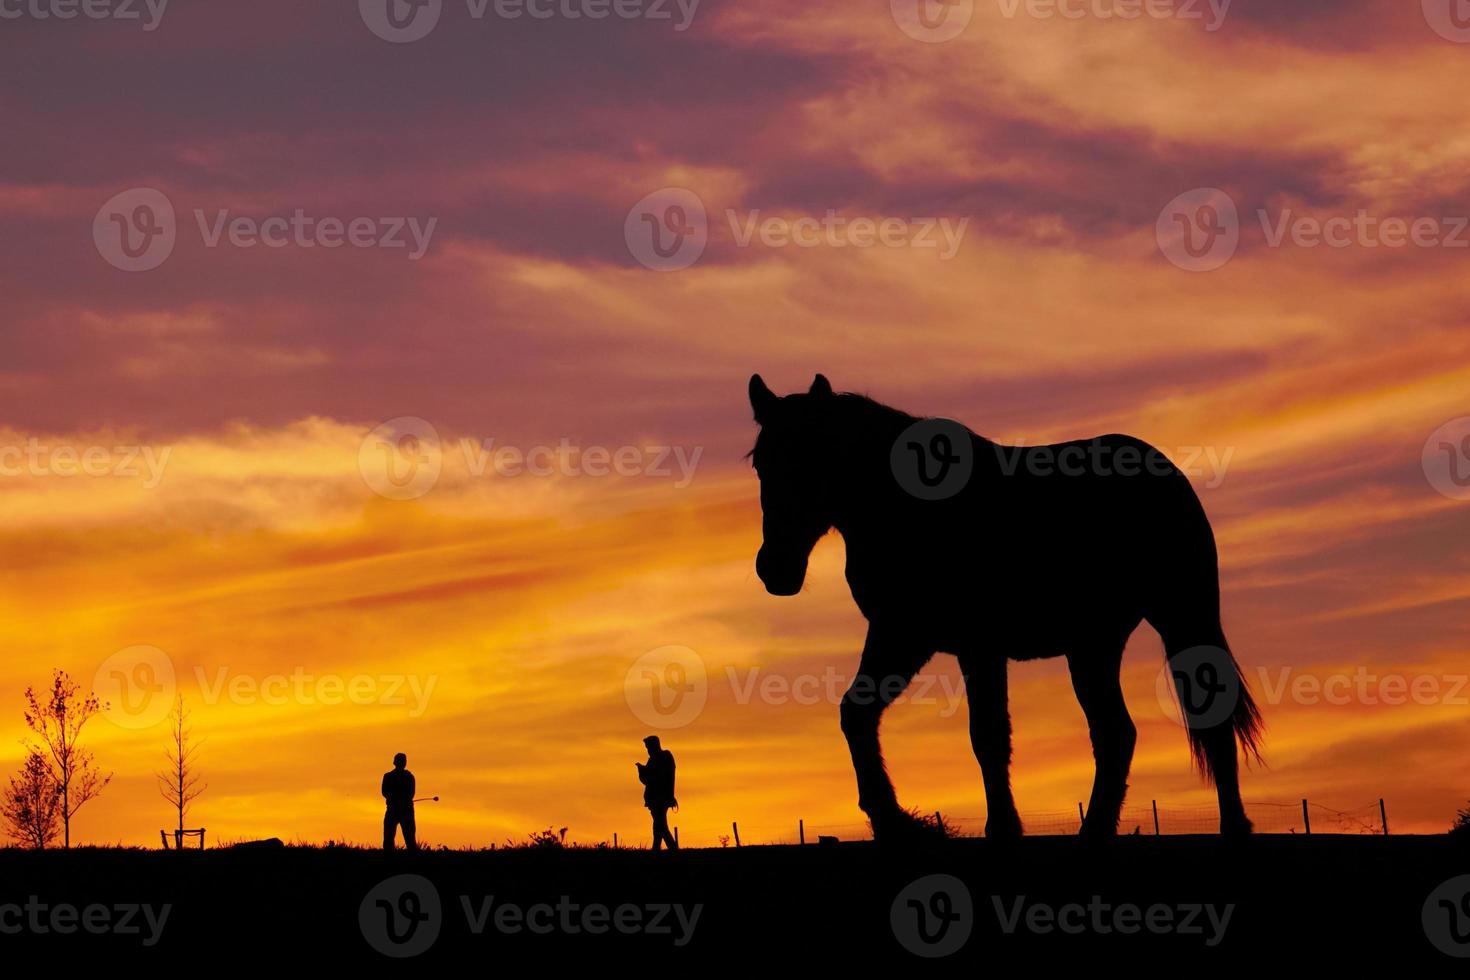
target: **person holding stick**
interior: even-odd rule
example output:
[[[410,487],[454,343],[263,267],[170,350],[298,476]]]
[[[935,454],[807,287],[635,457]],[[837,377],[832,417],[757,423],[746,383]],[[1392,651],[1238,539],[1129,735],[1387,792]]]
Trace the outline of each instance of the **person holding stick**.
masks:
[[[397,827],[402,827],[405,849],[412,851],[417,851],[414,805],[416,784],[413,774],[406,769],[406,753],[398,752],[393,759],[393,768],[382,777],[381,791],[386,807],[383,825],[383,849],[394,850]]]

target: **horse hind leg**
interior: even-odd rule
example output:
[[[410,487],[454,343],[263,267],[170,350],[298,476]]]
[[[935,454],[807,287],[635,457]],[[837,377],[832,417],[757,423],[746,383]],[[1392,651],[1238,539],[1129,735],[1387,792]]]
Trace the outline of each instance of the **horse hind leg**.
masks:
[[[1253,827],[1245,812],[1239,784],[1238,748],[1257,754],[1261,728],[1260,713],[1227,643],[1216,612],[1205,612],[1195,616],[1160,616],[1149,619],[1161,635],[1184,719],[1193,757],[1208,783],[1213,783],[1217,791],[1222,835],[1246,835]],[[1220,679],[1229,676],[1222,686]]]
[[[1128,712],[1121,689],[1120,676],[1123,643],[1081,648],[1068,655],[1068,664],[1075,693],[1087,719],[1095,762],[1095,780],[1081,830],[1083,836],[1108,837],[1116,835],[1120,813],[1127,791],[1127,782],[1136,743],[1136,728]]]

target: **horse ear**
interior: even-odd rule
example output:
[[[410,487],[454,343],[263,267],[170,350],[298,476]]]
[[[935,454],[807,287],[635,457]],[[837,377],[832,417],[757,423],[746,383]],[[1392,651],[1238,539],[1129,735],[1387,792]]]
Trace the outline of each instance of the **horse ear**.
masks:
[[[767,386],[758,373],[751,377],[749,384],[749,395],[756,423],[763,425],[770,419],[779,399]]]
[[[833,394],[833,389],[830,382],[824,375],[819,373],[815,377],[814,381],[809,391],[809,394],[819,396],[829,396]]]

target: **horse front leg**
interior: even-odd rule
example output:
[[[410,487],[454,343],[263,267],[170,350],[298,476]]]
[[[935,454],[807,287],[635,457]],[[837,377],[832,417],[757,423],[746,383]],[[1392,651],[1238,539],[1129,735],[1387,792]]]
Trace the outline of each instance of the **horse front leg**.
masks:
[[[986,838],[1013,839],[1022,836],[1022,826],[1012,793],[1009,771],[1012,755],[1012,732],[1008,707],[1007,661],[1004,655],[981,656],[967,655],[960,661],[965,680],[970,715],[969,726],[973,750],[981,767],[987,805]]]
[[[882,757],[879,736],[880,721],[884,711],[906,688],[913,677],[934,652],[894,637],[880,635],[879,631],[870,627],[857,674],[840,703],[841,726],[850,750],[857,782],[860,807],[868,817],[876,838],[896,836],[912,828],[914,821],[899,805]]]

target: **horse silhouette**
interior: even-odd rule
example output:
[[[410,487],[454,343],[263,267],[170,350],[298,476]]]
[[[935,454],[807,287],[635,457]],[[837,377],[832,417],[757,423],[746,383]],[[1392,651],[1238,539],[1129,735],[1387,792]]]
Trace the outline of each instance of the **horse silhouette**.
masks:
[[[764,535],[755,570],[769,593],[789,597],[802,589],[811,550],[833,528],[845,539],[849,589],[869,625],[857,674],[840,704],[841,727],[851,752],[861,806],[880,841],[919,832],[923,824],[900,806],[882,759],[878,733],[882,714],[937,651],[956,655],[966,682],[971,742],[982,771],[988,811],[987,837],[1014,838],[1023,831],[1010,786],[1011,737],[1006,662],[1064,655],[1088,726],[1096,764],[1094,784],[1081,832],[1090,837],[1115,835],[1137,735],[1119,685],[1125,641],[1144,619],[1161,635],[1195,763],[1217,790],[1222,834],[1250,833],[1239,790],[1237,748],[1258,759],[1262,720],[1221,629],[1216,546],[1210,524],[1187,478],[1157,448],[1120,434],[1047,446],[1003,447],[945,419],[920,419],[854,393],[839,393],[819,374],[808,392],[779,397],[756,374],[749,383],[750,400],[760,432],[750,457],[759,476]]]

